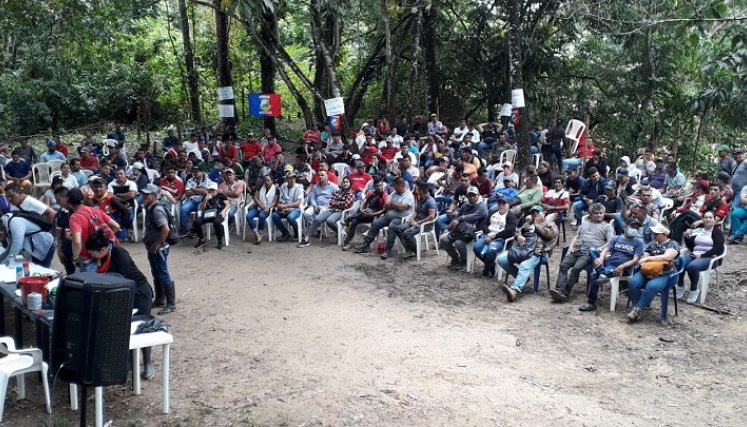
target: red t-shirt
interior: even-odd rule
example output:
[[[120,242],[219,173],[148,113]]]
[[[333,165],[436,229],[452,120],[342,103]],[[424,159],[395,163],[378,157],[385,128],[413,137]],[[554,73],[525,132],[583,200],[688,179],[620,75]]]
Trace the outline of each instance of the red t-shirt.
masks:
[[[334,183],[332,184],[338,185],[339,181],[339,180],[336,174],[333,170],[328,170],[327,173],[328,178],[329,182]],[[314,174],[312,179],[311,184],[312,185],[318,184],[320,179],[318,173]]]
[[[263,148],[260,142],[256,140],[252,140],[254,141],[246,142],[240,146],[241,149],[244,154],[244,159],[250,159],[261,154]]]
[[[392,146],[393,147],[388,146],[381,149],[381,155],[387,160],[393,160],[395,156],[399,151],[400,153],[400,149]]]
[[[185,185],[183,181],[179,178],[175,177],[174,181],[170,182],[164,178],[160,180],[162,188],[168,191],[175,199],[179,200],[185,191]]]
[[[85,258],[90,258],[90,254],[85,248],[85,243],[94,232],[100,229],[105,231],[108,238],[118,247],[119,243],[114,233],[108,225],[111,219],[107,214],[99,209],[82,205],[69,217],[69,228],[71,233],[80,232],[83,245],[81,249],[81,256]]]
[[[100,199],[96,199],[93,194],[88,195],[88,198],[92,200],[97,207],[102,211],[107,214],[111,214],[113,210],[111,204],[111,199],[112,195],[106,192],[105,196]]]
[[[66,159],[69,155],[69,151],[68,147],[64,144],[60,142],[58,142],[56,146],[56,150],[61,152],[61,153],[65,155]]]
[[[361,173],[360,174],[357,170],[347,175],[351,182],[351,191],[356,192],[364,190],[367,183],[373,179],[371,175],[365,172]]]
[[[82,169],[95,170],[99,168],[99,165],[98,160],[95,156],[89,155],[88,155],[86,159],[81,156],[78,158]]]
[[[220,154],[219,152],[221,158],[228,158],[233,160],[236,159],[238,150],[237,149],[234,145],[223,145],[220,150]]]

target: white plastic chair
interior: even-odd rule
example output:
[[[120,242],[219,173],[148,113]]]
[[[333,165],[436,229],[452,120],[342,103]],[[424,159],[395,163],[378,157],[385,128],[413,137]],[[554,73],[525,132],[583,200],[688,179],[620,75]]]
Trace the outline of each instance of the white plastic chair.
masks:
[[[533,154],[533,161],[535,168],[538,168],[541,161],[541,154],[537,153],[538,154]]]
[[[716,286],[718,286],[719,277],[718,262],[724,258],[727,252],[727,246],[724,246],[724,252],[721,254],[711,259],[708,269],[704,271],[700,272],[699,276],[700,294],[700,304],[704,304],[705,302],[709,287],[712,273],[715,273],[716,277]]]
[[[583,134],[585,129],[585,123],[579,120],[573,119],[568,122],[565,132],[565,137],[573,141],[578,142]],[[575,149],[573,152],[575,153]]]
[[[50,160],[46,163],[50,166],[52,172],[59,171],[62,164],[66,162],[65,160],[53,159],[55,160]]]
[[[0,421],[2,421],[5,400],[7,392],[7,388],[10,377],[16,377],[17,385],[17,390],[19,399],[25,399],[25,387],[24,374],[31,372],[40,372],[42,377],[47,413],[51,413],[51,409],[50,394],[48,380],[48,365],[42,359],[42,353],[41,349],[31,348],[16,350],[13,338],[9,337],[0,337],[0,353],[5,355],[0,361]]]
[[[153,182],[155,179],[160,177],[160,173],[156,170],[154,169],[150,169],[146,168],[146,171],[148,175],[148,179],[150,183],[154,183]]]
[[[32,177],[34,189],[39,189],[43,193],[45,189],[51,187],[51,178],[50,176],[52,172],[50,165],[46,163],[37,163],[32,165]]]
[[[332,166],[333,171],[334,169],[336,176],[337,174],[338,181],[341,181],[343,177],[347,174],[348,166],[346,163],[338,162],[340,163],[334,163]]]
[[[619,295],[620,283],[622,281],[629,281],[630,276],[617,277],[611,277],[610,282],[611,291],[610,298],[610,311],[616,311],[616,305],[617,299]]]
[[[504,164],[505,162],[509,162],[514,165],[517,153],[516,150],[505,150],[501,152],[499,160],[499,164]]]
[[[421,259],[421,253],[423,249],[426,251],[428,250],[428,246],[429,238],[432,238],[435,249],[438,255],[440,255],[438,244],[438,240],[436,236],[435,224],[437,217],[432,220],[419,224],[420,230],[417,234],[413,236],[416,242],[416,256],[418,261],[422,260]],[[430,226],[430,230],[426,231],[426,227]]]
[[[308,195],[304,195],[304,199],[298,209],[301,209],[301,214],[296,220],[298,235],[298,243],[302,243],[303,237],[304,217],[303,213],[307,207],[308,201]],[[276,238],[277,236],[276,230],[271,230],[273,231],[268,231],[268,239],[270,235]],[[274,228],[274,224],[270,219],[270,224],[268,224],[268,228]],[[287,218],[280,218],[287,222],[289,227],[291,227]]]
[[[81,172],[83,172],[87,179],[91,176],[93,175],[93,171],[88,169],[81,169]]]
[[[340,218],[336,224],[337,229],[338,245],[342,247],[344,243],[344,238],[346,237],[346,233],[344,223],[344,221],[350,217],[353,213],[357,212],[358,208],[358,204],[354,203],[352,207],[343,211]]]

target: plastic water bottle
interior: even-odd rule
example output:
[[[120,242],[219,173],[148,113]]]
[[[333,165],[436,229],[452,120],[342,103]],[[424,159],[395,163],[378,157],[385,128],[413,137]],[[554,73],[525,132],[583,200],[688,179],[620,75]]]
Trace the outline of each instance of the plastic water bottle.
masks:
[[[11,269],[15,269],[16,261],[14,252],[11,250],[10,249],[9,254],[7,260],[7,267]]]

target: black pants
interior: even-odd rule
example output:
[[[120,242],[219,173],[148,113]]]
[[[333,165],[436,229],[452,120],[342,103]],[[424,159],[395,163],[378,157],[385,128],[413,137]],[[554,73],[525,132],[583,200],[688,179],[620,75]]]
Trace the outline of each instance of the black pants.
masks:
[[[192,232],[200,239],[204,239],[204,234],[202,228],[203,224],[208,223],[212,223],[215,231],[216,238],[220,240],[223,239],[224,232],[222,222],[223,224],[223,219],[220,215],[216,215],[216,217],[209,219],[205,219],[201,216],[194,219],[192,227]]]

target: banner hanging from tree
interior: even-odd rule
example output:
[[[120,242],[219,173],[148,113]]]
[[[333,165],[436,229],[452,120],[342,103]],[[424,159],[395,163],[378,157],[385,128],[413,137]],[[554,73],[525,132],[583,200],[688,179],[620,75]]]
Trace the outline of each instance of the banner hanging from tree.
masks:
[[[277,117],[281,115],[281,95],[272,93],[270,94],[260,94],[256,93],[254,94],[248,94],[248,99],[250,114],[256,117]]]
[[[335,115],[333,116],[329,116],[328,119],[328,124],[331,132],[340,132],[342,129],[342,122],[341,115]]]

